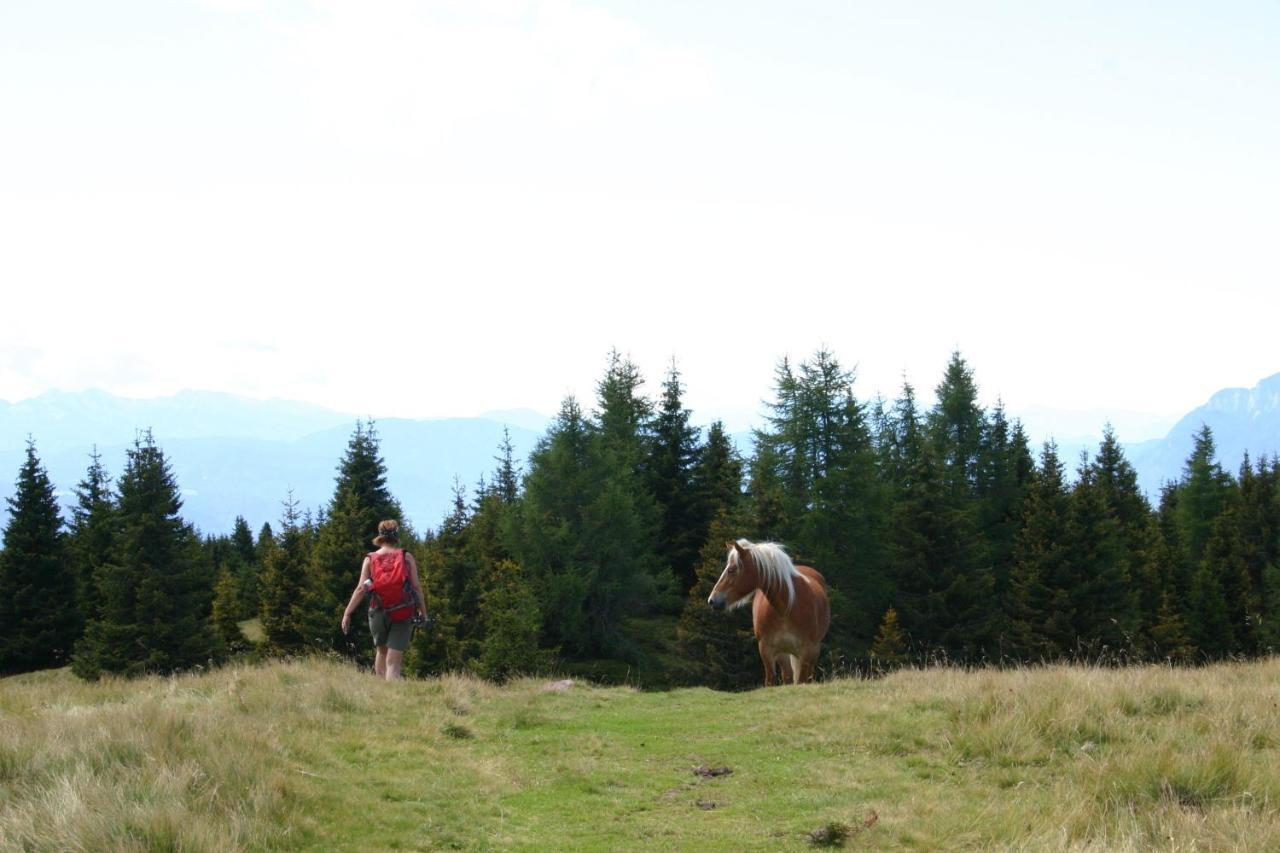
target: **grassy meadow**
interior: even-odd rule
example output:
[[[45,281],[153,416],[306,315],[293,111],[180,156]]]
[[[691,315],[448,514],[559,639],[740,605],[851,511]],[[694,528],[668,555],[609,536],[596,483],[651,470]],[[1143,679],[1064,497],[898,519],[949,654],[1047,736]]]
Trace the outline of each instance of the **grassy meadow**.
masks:
[[[389,685],[339,662],[316,660],[238,667],[179,677],[82,684],[64,670],[0,679],[0,850],[457,849],[741,850],[810,849],[815,829],[851,848],[1157,849],[1184,850],[1280,849],[1280,659],[1193,669],[1052,667],[1007,671],[909,670],[876,680],[850,680],[733,694],[691,688],[663,693],[527,680],[500,687],[462,676]]]

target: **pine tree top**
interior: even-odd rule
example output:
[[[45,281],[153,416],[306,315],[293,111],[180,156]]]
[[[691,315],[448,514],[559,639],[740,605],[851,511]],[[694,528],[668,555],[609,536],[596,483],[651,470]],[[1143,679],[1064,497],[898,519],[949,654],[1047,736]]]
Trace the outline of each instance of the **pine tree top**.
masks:
[[[50,543],[61,539],[62,522],[55,490],[46,470],[38,457],[34,439],[28,438],[23,465],[19,470],[13,495],[7,499],[9,518],[3,535],[4,551],[19,554],[30,548],[41,548],[43,543]]]
[[[403,513],[388,489],[386,464],[380,453],[380,440],[374,421],[358,421],[339,466],[335,484],[335,491],[328,508],[328,517],[344,517],[354,512],[382,518],[399,518]]]

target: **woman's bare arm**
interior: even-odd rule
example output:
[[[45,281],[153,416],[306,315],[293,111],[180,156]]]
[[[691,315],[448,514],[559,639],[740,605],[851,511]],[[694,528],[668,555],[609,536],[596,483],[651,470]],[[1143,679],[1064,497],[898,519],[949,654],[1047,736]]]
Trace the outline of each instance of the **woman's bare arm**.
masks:
[[[427,613],[427,606],[426,597],[420,582],[416,561],[411,554],[406,551],[405,555],[412,585],[417,597],[420,612],[425,617]]]
[[[349,631],[350,623],[350,618],[355,609],[364,598],[366,594],[366,581],[369,577],[370,571],[370,559],[366,557],[362,565],[361,575],[357,586],[353,592],[342,617],[342,629],[345,634]]]

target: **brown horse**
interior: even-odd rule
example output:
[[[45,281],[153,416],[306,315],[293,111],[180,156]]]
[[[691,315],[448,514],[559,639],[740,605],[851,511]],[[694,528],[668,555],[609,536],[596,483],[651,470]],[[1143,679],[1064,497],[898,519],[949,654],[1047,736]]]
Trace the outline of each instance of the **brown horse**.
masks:
[[[782,668],[782,682],[802,683],[812,681],[821,643],[829,628],[830,612],[826,582],[820,573],[808,566],[796,566],[780,545],[773,543],[752,543],[745,539],[729,542],[727,564],[707,601],[715,609],[736,608],[753,601],[753,627],[764,669],[765,686],[777,684],[776,668]]]

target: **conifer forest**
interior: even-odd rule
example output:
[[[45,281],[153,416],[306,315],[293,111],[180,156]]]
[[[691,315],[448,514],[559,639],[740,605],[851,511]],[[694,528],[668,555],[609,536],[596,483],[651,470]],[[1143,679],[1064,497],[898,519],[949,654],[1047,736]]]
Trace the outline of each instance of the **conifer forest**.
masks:
[[[759,685],[759,667],[747,609],[716,613],[705,601],[724,565],[727,539],[782,542],[798,563],[817,567],[831,587],[832,627],[823,648],[819,678],[931,662],[1001,666],[1066,660],[1115,665],[1153,660],[1187,664],[1268,654],[1280,646],[1280,459],[1261,455],[1228,472],[1217,463],[1212,432],[1202,429],[1180,477],[1149,502],[1111,429],[1091,456],[1061,459],[1052,441],[1036,448],[1001,406],[982,408],[975,376],[960,354],[953,354],[927,405],[909,383],[892,400],[856,398],[851,371],[821,349],[805,360],[777,364],[765,423],[744,458],[720,423],[694,426],[674,363],[651,395],[637,366],[616,351],[607,358],[592,401],[568,398],[528,459],[516,459],[509,443],[495,448],[492,472],[470,488],[457,487],[449,515],[428,529],[403,528],[402,542],[417,558],[432,620],[418,629],[405,664],[412,675],[465,671],[495,680],[550,673],[656,688],[693,684],[732,690]],[[69,665],[78,676],[177,672],[230,660],[319,654],[367,666],[372,650],[361,618],[346,636],[338,623],[380,519],[403,517],[380,454],[376,422],[358,423],[338,464],[332,499],[323,507],[304,507],[282,494],[280,515],[255,529],[242,517],[229,534],[201,532],[183,520],[181,495],[158,436],[142,430],[120,472],[90,458],[65,519],[32,437],[20,471],[0,554],[0,674]]]

